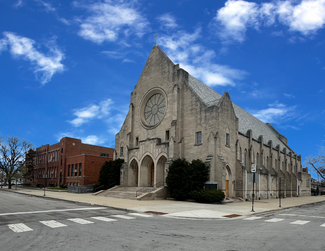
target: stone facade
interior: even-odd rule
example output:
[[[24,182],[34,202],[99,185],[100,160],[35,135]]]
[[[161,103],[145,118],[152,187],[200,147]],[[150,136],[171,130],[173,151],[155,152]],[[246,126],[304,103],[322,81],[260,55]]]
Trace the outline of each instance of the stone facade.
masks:
[[[282,196],[295,196],[310,195],[310,175],[301,168],[301,156],[296,154],[287,144],[287,139],[273,128],[270,124],[265,124],[233,103],[228,93],[219,94],[192,76],[169,59],[159,47],[155,45],[152,50],[137,84],[131,94],[131,100],[128,114],[120,131],[116,136],[115,147],[115,158],[123,158],[125,162],[121,171],[121,184],[128,186],[160,186],[165,185],[165,179],[171,161],[178,158],[184,158],[188,160],[199,159],[205,162],[210,168],[210,179],[208,183],[216,184],[225,192],[227,197],[239,197],[250,199],[252,195],[252,181],[251,164],[257,164],[255,195],[261,199],[278,197],[280,185]]]

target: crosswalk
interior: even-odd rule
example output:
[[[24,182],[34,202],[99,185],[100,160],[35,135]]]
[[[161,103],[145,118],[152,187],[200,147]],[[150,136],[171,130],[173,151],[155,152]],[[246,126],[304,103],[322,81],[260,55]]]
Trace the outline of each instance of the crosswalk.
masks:
[[[305,225],[311,222],[312,221],[304,220],[294,220],[296,221],[289,220],[291,222],[288,222],[289,224],[294,225]],[[264,220],[264,222],[275,223],[285,221],[289,221],[287,220],[289,219],[277,218],[274,218],[270,219]],[[243,220],[248,221],[252,221],[261,219],[264,217],[252,216],[250,217],[243,218]],[[321,227],[325,227],[325,223],[321,225],[319,226]]]
[[[68,221],[79,224],[83,225],[90,224],[94,224],[96,220],[97,221],[106,222],[113,222],[118,220],[116,219],[132,220],[137,218],[135,217],[142,217],[144,218],[153,217],[153,216],[149,214],[134,213],[130,213],[126,215],[110,215],[110,217],[96,216],[98,217],[91,217],[91,220],[87,219],[78,218],[66,219]],[[33,229],[23,223],[19,223],[17,224],[9,224],[7,225],[9,229],[16,233],[19,233],[33,231]],[[49,220],[47,221],[38,221],[42,224],[50,228],[57,228],[65,227],[69,226],[67,225],[55,220]]]

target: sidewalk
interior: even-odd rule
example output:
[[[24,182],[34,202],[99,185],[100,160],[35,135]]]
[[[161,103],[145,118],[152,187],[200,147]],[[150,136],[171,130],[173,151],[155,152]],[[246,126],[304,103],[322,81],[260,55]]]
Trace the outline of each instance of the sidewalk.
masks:
[[[245,216],[253,214],[299,206],[307,204],[311,204],[325,201],[325,196],[317,196],[297,197],[281,199],[282,208],[279,207],[279,200],[275,199],[267,200],[258,200],[254,202],[254,212],[252,212],[252,203],[250,202],[227,203],[223,204],[206,204],[193,202],[189,202],[169,200],[156,200],[142,201],[96,196],[88,193],[82,194],[50,191],[46,190],[46,197],[56,199],[83,203],[110,207],[132,211],[141,212],[149,212],[164,215],[168,217],[205,219],[220,219],[231,218],[236,215],[241,216]],[[0,188],[0,192],[4,190],[28,195],[44,197],[44,190],[38,189],[19,188],[16,190],[14,188],[10,190],[6,188]]]

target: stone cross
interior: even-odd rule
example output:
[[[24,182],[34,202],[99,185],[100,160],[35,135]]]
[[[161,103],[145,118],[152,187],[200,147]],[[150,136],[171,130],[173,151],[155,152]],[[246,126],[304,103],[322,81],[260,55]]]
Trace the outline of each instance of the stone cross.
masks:
[[[155,36],[155,46],[156,44],[156,38],[158,34],[153,35]]]

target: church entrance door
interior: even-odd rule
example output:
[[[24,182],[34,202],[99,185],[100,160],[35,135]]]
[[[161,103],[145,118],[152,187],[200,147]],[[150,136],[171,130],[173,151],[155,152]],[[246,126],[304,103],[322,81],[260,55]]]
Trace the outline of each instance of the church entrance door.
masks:
[[[226,192],[225,197],[229,197],[229,180],[226,180]]]
[[[150,181],[152,188],[154,185],[154,163],[152,163],[151,168],[151,183]]]

